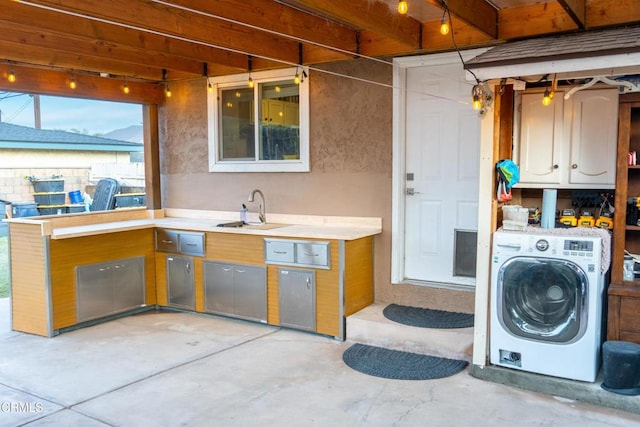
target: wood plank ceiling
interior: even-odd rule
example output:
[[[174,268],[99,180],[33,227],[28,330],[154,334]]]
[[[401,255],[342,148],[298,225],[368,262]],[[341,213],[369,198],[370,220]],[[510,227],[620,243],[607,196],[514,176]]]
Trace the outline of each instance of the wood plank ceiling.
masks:
[[[170,81],[247,72],[250,62],[252,70],[294,66],[298,64],[313,66],[320,63],[358,58],[385,58],[493,45],[506,41],[560,33],[640,23],[640,0],[408,0],[408,15],[397,14],[397,0],[81,0],[0,0],[0,90],[5,90],[68,95],[68,83],[72,78],[78,82],[77,96],[161,104],[163,79]],[[439,33],[442,16],[450,16],[453,31],[445,37]],[[7,80],[10,71],[18,77],[13,84]],[[125,82],[132,89],[126,97],[122,91]]]

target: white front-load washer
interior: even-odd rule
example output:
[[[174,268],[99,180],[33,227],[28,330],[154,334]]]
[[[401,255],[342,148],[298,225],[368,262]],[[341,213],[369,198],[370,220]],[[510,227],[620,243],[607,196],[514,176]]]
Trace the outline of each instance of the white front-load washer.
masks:
[[[602,250],[602,238],[577,235],[538,234],[498,230],[494,233],[493,242],[491,283],[490,330],[490,362],[495,365],[563,378],[594,382],[600,368],[600,351],[603,333],[602,316],[604,281],[601,258]]]

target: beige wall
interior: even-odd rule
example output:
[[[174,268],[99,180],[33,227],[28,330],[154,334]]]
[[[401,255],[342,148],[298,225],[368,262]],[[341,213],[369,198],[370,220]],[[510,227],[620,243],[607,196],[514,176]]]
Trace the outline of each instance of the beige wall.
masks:
[[[206,84],[204,80],[172,85],[173,96],[160,111],[161,172],[163,207],[238,211],[245,202],[251,211],[257,208],[246,201],[252,189],[259,188],[265,195],[267,212],[316,215],[369,216],[383,218],[383,233],[375,239],[375,284],[376,300],[380,302],[394,302],[417,306],[472,312],[474,296],[472,292],[458,292],[407,285],[392,285],[390,281],[391,266],[392,124],[392,89],[315,71],[310,73],[310,173],[208,173],[208,159],[206,105]],[[392,79],[391,65],[357,61],[321,65],[329,71],[391,85]]]

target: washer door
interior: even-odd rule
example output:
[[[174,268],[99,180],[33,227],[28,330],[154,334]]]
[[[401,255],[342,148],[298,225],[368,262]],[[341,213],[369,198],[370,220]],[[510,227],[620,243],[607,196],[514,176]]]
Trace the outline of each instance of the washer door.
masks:
[[[516,257],[505,262],[498,272],[497,294],[498,302],[498,313],[500,321],[505,328],[516,336],[543,341],[558,343],[566,343],[578,339],[583,335],[587,325],[588,278],[582,269],[574,263],[564,260],[524,257]]]

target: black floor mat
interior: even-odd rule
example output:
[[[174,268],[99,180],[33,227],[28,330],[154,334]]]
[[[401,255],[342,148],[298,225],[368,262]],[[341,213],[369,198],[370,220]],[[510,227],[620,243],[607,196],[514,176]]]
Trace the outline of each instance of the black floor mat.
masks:
[[[384,308],[383,313],[386,318],[395,322],[411,326],[426,328],[448,329],[457,328],[465,328],[474,326],[474,314],[452,312],[392,304]]]
[[[408,380],[423,380],[443,378],[456,374],[466,368],[468,362],[460,360],[450,359],[376,347],[357,343],[348,348],[343,355],[344,362],[353,369],[365,374],[382,378]]]

